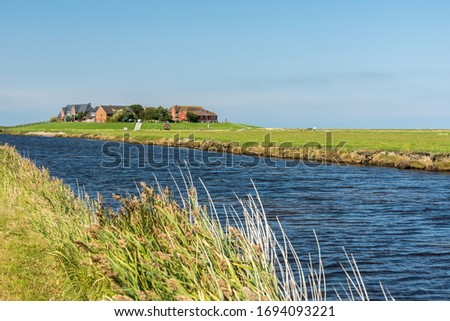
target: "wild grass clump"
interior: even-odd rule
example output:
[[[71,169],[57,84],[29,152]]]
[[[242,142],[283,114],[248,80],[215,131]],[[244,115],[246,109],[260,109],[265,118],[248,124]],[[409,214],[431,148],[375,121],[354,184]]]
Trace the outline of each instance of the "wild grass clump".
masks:
[[[176,202],[172,193],[157,184],[152,188],[141,182],[139,196],[113,196],[121,204],[117,211],[105,206],[100,195],[97,200],[79,198],[59,180],[50,178],[48,171],[36,168],[29,160],[22,159],[12,147],[0,147],[2,175],[6,177],[3,184],[11,190],[15,190],[28,200],[27,205],[30,215],[39,231],[48,239],[49,253],[57,256],[67,276],[66,290],[75,293],[77,298],[85,300],[111,299],[120,300],[327,300],[326,279],[319,248],[318,262],[315,267],[311,258],[304,268],[280,225],[281,236],[277,237],[267,221],[259,196],[239,200],[242,208],[228,211],[224,220],[220,221],[212,201],[206,206],[200,206],[192,179],[186,180],[187,195],[181,195],[181,202]],[[369,300],[368,296],[354,259],[348,255],[349,268],[344,270],[347,280],[342,298],[353,300]]]
[[[227,229],[222,228],[218,220],[214,220],[209,217],[205,208],[201,208],[197,203],[195,189],[190,189],[188,203],[185,207],[180,207],[173,199],[168,190],[158,191],[142,183],[140,197],[126,198],[115,196],[123,205],[119,212],[106,222],[100,219],[95,241],[99,246],[90,248],[98,261],[107,261],[108,272],[127,296],[133,299],[168,300],[273,300],[281,298],[273,268],[264,258],[260,244],[250,242],[240,230],[231,226]]]

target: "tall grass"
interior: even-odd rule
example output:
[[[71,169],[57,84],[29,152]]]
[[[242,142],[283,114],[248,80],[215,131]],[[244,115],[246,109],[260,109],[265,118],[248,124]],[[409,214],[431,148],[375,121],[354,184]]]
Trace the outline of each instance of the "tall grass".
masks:
[[[29,160],[21,158],[12,147],[0,147],[1,163],[1,173],[5,178],[2,185],[18,190],[29,200],[27,207],[36,227],[49,240],[49,251],[58,257],[67,277],[66,290],[76,294],[77,298],[87,300],[109,299],[124,300],[327,300],[326,276],[319,249],[318,264],[313,264],[312,257],[304,267],[280,225],[281,236],[277,237],[267,220],[259,196],[239,200],[241,208],[229,210],[221,221],[211,199],[208,205],[199,204],[196,189],[190,177],[183,178],[188,192],[181,196],[181,202],[175,202],[173,193],[157,184],[152,188],[141,182],[139,196],[114,196],[122,204],[117,211],[105,206],[100,195],[97,200],[81,199],[59,180],[50,178],[48,170],[38,169]],[[353,257],[347,255],[348,267],[343,269],[348,282],[339,298],[353,300],[368,300],[369,296]]]
[[[58,268],[65,276],[65,281],[62,287],[64,292],[61,297],[77,300],[93,300],[102,299],[110,293],[109,288],[111,282],[105,277],[101,270],[92,264],[88,254],[80,250],[75,242],[87,240],[86,228],[92,224],[92,211],[81,199],[77,198],[67,185],[63,184],[61,180],[51,178],[47,170],[43,168],[39,169],[29,160],[21,157],[11,146],[0,146],[0,187],[5,194],[13,194],[21,201],[18,205],[33,223],[36,229],[48,240],[47,244],[48,248],[47,255],[55,255],[60,263]],[[2,206],[10,206],[13,204],[2,204]]]

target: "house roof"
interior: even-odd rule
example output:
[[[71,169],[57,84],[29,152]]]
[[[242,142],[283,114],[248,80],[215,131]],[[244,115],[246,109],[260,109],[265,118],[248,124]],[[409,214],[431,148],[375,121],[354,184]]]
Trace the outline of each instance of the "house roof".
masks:
[[[96,108],[98,108],[102,107],[105,111],[107,115],[112,115],[119,110],[127,108],[128,106],[110,105],[101,105]]]
[[[187,112],[195,112],[202,111],[205,109],[201,106],[181,106],[175,105],[171,107],[171,109],[174,108],[177,113],[184,111]]]
[[[217,114],[213,112],[205,110],[200,110],[202,111],[193,111],[192,113],[196,114],[198,116],[217,116]]]
[[[74,107],[75,111],[75,113],[79,113],[93,111],[93,109],[90,102],[86,104],[70,104],[63,108],[64,112],[66,113],[71,111],[72,107]]]
[[[58,117],[62,117],[63,113],[65,116],[70,112],[71,106],[70,104],[70,106],[68,105],[64,107],[62,107],[62,108],[58,115]]]

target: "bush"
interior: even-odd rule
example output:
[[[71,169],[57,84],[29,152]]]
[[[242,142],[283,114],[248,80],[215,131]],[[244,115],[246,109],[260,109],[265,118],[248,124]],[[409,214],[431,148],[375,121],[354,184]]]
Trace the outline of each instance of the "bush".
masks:
[[[198,116],[195,114],[191,112],[187,112],[186,116],[188,121],[192,123],[197,123],[198,121]]]

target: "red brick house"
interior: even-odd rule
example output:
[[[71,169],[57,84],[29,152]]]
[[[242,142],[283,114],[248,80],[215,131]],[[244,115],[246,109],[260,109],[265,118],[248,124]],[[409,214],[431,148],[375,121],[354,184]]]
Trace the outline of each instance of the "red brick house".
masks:
[[[120,106],[106,105],[101,105],[97,107],[97,109],[95,117],[95,121],[98,123],[103,123],[107,122],[107,119],[112,116],[116,112],[123,109],[127,108],[127,106]]]
[[[187,119],[187,113],[189,112],[194,114],[198,116],[198,122],[209,122],[218,123],[218,117],[216,113],[206,110],[200,106],[182,106],[174,105],[168,109],[173,121],[178,122],[183,121]]]

